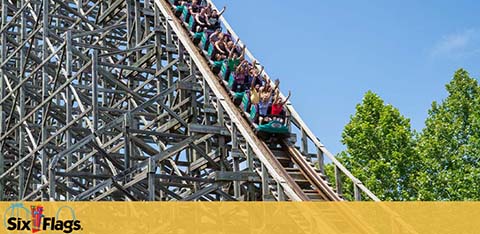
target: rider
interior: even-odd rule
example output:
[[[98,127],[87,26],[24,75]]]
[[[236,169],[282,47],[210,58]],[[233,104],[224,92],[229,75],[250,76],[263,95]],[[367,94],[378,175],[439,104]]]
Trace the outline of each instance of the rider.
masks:
[[[213,45],[214,44],[221,39],[223,39],[224,35],[222,31],[221,33],[221,29],[218,29],[216,30],[211,34],[210,35],[208,38],[209,43]],[[204,49],[208,49],[207,47]]]
[[[221,55],[226,55],[228,54],[227,47],[227,43],[229,40],[228,36],[226,35],[221,36],[223,37],[219,37],[219,40],[214,43],[214,51],[213,56],[214,56],[218,53],[223,54]]]
[[[273,117],[273,119],[278,121],[282,123],[284,122],[284,106],[287,102],[291,96],[291,92],[289,90],[289,93],[286,99],[284,100],[280,97],[279,92],[277,92],[271,109],[271,114]]]
[[[280,81],[278,79],[274,81],[275,87],[273,87],[270,85],[270,81],[266,74],[264,76],[265,85],[260,89],[260,98],[263,99],[268,100],[266,99],[271,99],[272,95],[272,93],[276,93],[278,90],[279,85]]]
[[[255,82],[258,78],[256,77],[254,77],[252,83],[251,81],[250,92],[250,99],[251,105],[255,105],[259,104],[260,100],[260,95],[259,90],[261,86],[261,85]]]
[[[207,25],[206,18],[207,18],[206,14],[202,12],[198,13],[194,15],[195,24],[193,28],[192,29],[193,32],[199,32],[206,31],[203,29],[205,29]]]
[[[226,62],[227,68],[224,78],[228,80],[228,79],[230,75],[231,71],[235,71],[237,67],[244,58],[245,52],[245,45],[243,46],[241,55],[239,57],[236,44],[237,44],[239,40],[238,38],[236,42],[232,47],[231,44],[226,46],[229,47],[229,53],[227,59],[227,64]]]
[[[221,27],[220,25],[220,21],[219,19],[224,12],[225,12],[226,8],[226,6],[225,6],[220,13],[216,10],[212,10],[211,14],[207,15],[207,28],[211,30],[214,30]]]
[[[263,71],[264,67],[262,66],[260,71],[260,73],[256,67],[257,62],[254,60],[251,65],[249,69],[248,79],[248,83],[254,83],[254,85],[257,85],[257,83],[260,87],[263,86],[263,80],[260,75]]]
[[[247,60],[244,60],[236,67],[234,79],[234,83],[232,87],[232,91],[236,92],[240,92],[244,91],[244,84],[246,83],[247,75],[247,70],[245,65],[249,63],[248,62]]]
[[[259,123],[259,125],[262,125],[264,122],[267,123],[271,121],[270,117],[268,115],[268,111],[269,107],[271,104],[271,98],[262,97],[261,95],[260,100],[260,101],[258,104]],[[261,91],[261,88],[260,89]]]
[[[189,7],[188,8],[190,15],[195,15],[195,14],[200,12],[202,9],[202,8],[198,0],[193,0]]]
[[[231,43],[227,45],[229,49],[228,66],[228,67],[230,71],[234,71],[236,68],[244,58],[245,52],[245,44],[242,48],[242,51],[240,55],[237,49],[237,45],[240,39],[237,39],[236,43],[235,41],[235,44]]]

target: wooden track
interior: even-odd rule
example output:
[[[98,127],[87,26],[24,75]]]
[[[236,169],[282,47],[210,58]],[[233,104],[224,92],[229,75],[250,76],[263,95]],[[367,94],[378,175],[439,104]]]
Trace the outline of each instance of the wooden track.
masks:
[[[264,142],[257,137],[251,127],[251,125],[244,117],[243,111],[236,107],[231,99],[229,94],[225,88],[220,82],[216,75],[211,72],[207,59],[200,53],[198,49],[191,40],[190,34],[183,26],[182,21],[175,17],[168,2],[160,0],[154,1],[164,14],[171,16],[170,24],[186,49],[195,62],[203,76],[204,76],[225,110],[229,115],[233,122],[257,155],[267,168],[269,172],[282,186],[285,192],[290,199],[294,201],[308,201],[313,200],[306,194],[308,194],[316,200],[338,201],[342,200],[316,171],[306,160],[296,148],[289,145],[283,149],[293,160],[299,167],[295,168],[284,167]],[[306,180],[296,179],[292,178],[291,172],[298,169],[306,178]],[[311,196],[313,193],[321,196]]]

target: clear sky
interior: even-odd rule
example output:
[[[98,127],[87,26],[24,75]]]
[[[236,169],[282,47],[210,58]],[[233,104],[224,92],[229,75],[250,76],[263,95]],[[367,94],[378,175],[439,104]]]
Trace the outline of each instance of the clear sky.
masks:
[[[309,0],[299,1],[257,0],[213,0],[219,9],[227,4],[225,16],[236,32],[265,67],[270,76],[280,79],[282,92],[293,91],[292,103],[307,124],[332,153],[337,153],[346,148],[340,143],[342,130],[366,91],[371,90],[380,95],[385,101],[400,109],[401,113],[411,119],[412,127],[419,131],[423,128],[427,112],[434,100],[439,101],[446,97],[445,84],[449,82],[455,70],[465,67],[476,79],[480,78],[480,22],[479,18],[480,0],[459,0],[455,1],[437,0],[367,1],[336,1]]]

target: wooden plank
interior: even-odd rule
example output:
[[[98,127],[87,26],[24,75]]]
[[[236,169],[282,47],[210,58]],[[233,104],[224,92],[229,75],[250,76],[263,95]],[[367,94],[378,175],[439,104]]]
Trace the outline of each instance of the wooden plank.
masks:
[[[220,126],[212,126],[196,124],[189,124],[188,127],[190,132],[199,133],[210,134],[214,134],[226,136],[230,136],[230,133],[226,127]]]
[[[181,81],[177,81],[176,87],[178,88],[176,89],[190,90],[198,92],[202,92],[203,91],[201,86],[198,84],[190,82]]]
[[[238,172],[222,171],[217,171],[214,173],[214,177],[216,181],[238,181],[257,182],[261,182],[261,178],[258,174],[254,172],[242,171]]]
[[[190,170],[194,171],[207,165],[208,161],[203,157],[195,161],[191,164]],[[220,153],[217,151],[215,151],[208,154],[208,155],[213,161],[217,163],[220,161],[220,156],[219,158]]]

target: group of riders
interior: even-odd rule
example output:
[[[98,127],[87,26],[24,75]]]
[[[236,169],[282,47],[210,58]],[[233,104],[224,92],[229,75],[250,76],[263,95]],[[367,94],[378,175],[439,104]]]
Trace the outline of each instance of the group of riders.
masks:
[[[227,80],[231,79],[229,86],[231,90],[236,93],[246,93],[249,98],[249,103],[245,110],[249,111],[251,106],[257,108],[258,118],[256,118],[256,123],[261,125],[269,122],[273,120],[284,123],[285,119],[285,112],[284,107],[291,95],[291,91],[285,99],[280,96],[279,87],[280,83],[278,79],[272,82],[263,72],[263,67],[259,70],[256,61],[250,62],[245,59],[245,46],[241,47],[238,45],[239,39],[234,41],[228,33],[223,32],[220,23],[220,16],[225,12],[226,6],[219,12],[215,9],[213,9],[210,3],[205,4],[198,0],[184,1],[170,0],[176,10],[176,15],[182,18],[185,22],[189,24],[189,28],[194,34],[194,41],[199,44],[202,40],[201,47],[208,51],[208,56],[211,61],[212,67],[212,71]]]

